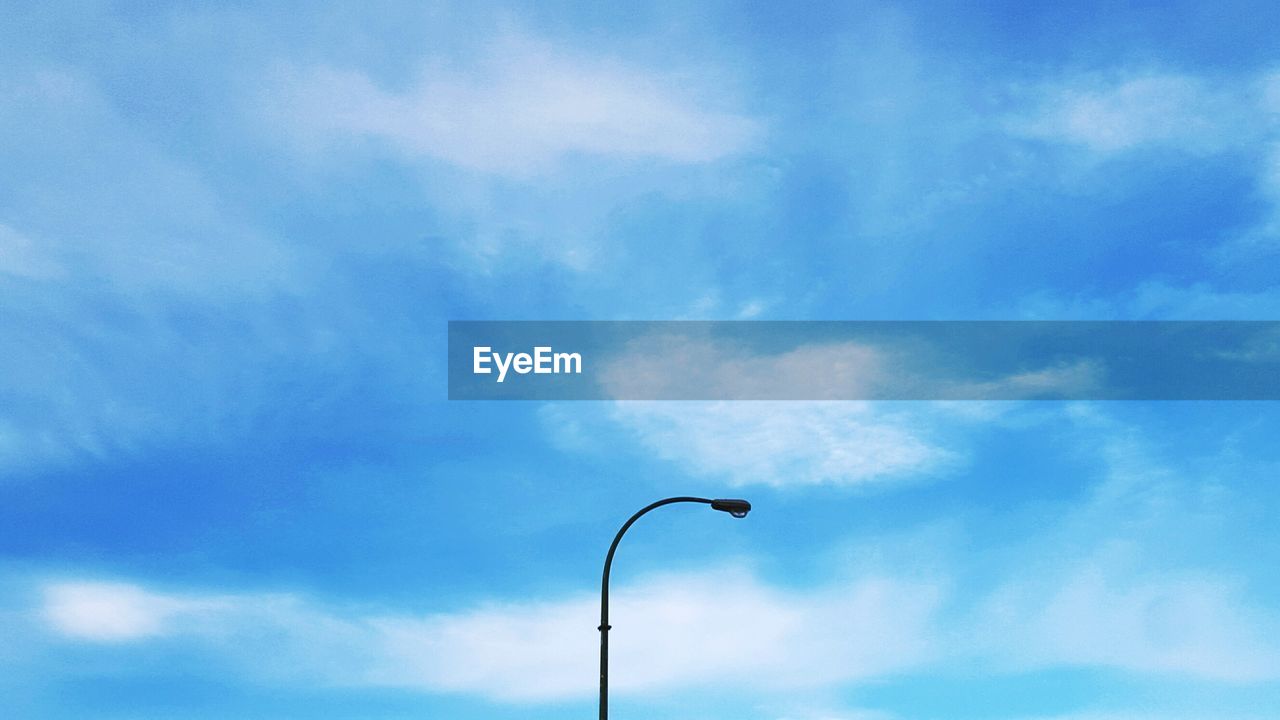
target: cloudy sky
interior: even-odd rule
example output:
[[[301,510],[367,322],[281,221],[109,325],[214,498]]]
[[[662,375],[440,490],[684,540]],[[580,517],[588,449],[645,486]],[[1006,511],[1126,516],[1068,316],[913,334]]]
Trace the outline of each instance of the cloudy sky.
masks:
[[[585,5],[164,6],[97,3],[3,4],[0,49],[0,716],[16,718],[582,718],[594,714],[599,566],[617,525],[646,502],[671,494],[749,497],[757,511],[741,522],[691,506],[668,507],[632,530],[614,568],[613,717],[685,720],[1165,720],[1273,718],[1280,703],[1280,446],[1280,408],[1263,402],[450,403],[444,399],[448,319],[1276,319],[1280,301],[1280,8],[1273,4],[1043,7],[1015,3],[743,5],[669,3],[616,11]]]

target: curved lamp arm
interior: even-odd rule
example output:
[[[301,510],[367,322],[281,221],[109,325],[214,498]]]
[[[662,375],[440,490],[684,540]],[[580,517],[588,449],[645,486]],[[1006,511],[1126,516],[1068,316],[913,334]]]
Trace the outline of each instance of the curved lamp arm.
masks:
[[[610,545],[605,561],[602,577],[600,625],[597,627],[601,634],[599,720],[607,720],[608,699],[608,633],[611,628],[608,621],[609,601],[609,584],[612,562],[617,548],[626,531],[641,517],[656,508],[675,503],[698,503],[710,505],[712,509],[729,513],[736,518],[744,518],[751,509],[750,503],[740,499],[713,499],[684,496],[667,498],[654,502],[635,513],[623,524]]]

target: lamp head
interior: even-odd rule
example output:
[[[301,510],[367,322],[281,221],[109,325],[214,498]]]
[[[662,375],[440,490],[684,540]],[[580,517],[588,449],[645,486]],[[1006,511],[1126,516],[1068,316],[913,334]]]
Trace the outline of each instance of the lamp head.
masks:
[[[751,505],[748,501],[740,499],[713,499],[710,506],[715,510],[727,512],[734,518],[744,518],[751,509]]]

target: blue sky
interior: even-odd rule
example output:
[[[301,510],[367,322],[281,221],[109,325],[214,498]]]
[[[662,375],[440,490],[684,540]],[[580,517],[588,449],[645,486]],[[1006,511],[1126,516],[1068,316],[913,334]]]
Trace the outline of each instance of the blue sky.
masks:
[[[614,718],[811,720],[1271,718],[1280,703],[1280,580],[1276,574],[1280,411],[1268,403],[450,403],[445,400],[446,321],[474,319],[1276,319],[1280,297],[1280,11],[1273,4],[1043,7],[1009,4],[657,5],[621,11],[585,5],[226,6],[73,3],[4,7],[0,31],[0,677],[0,716],[20,718],[564,718],[593,716],[598,568],[615,527],[634,509],[671,493],[750,497],[757,510],[745,521],[673,507],[635,527],[614,566]]]

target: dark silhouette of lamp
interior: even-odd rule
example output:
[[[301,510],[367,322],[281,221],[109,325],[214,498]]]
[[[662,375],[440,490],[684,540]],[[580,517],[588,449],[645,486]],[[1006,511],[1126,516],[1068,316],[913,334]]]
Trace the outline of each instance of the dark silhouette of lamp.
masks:
[[[735,518],[745,518],[751,509],[751,505],[748,501],[740,499],[712,499],[693,497],[671,497],[652,503],[632,515],[621,527],[610,546],[605,560],[602,579],[600,624],[598,628],[601,634],[600,655],[600,679],[599,716],[600,720],[607,720],[608,714],[608,634],[611,627],[608,623],[610,570],[615,552],[624,534],[641,516],[661,506],[679,503],[698,503],[710,505],[712,509],[728,513]]]

